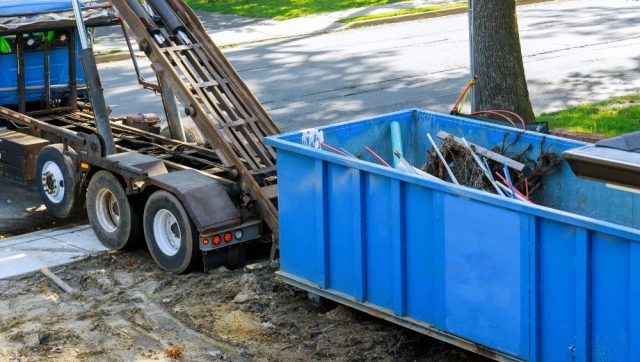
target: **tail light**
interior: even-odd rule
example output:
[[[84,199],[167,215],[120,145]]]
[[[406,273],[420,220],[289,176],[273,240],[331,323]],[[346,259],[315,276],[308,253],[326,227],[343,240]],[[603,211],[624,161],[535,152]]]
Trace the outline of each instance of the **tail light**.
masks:
[[[232,233],[230,232],[225,232],[223,238],[224,236],[224,241],[227,243],[231,242],[233,238]]]
[[[221,239],[220,235],[215,235],[214,237],[213,235],[212,241],[214,245],[219,245],[221,243]]]

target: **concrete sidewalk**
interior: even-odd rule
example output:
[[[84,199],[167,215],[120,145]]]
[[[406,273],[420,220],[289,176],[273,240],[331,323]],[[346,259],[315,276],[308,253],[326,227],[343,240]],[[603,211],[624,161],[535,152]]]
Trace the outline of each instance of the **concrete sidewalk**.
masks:
[[[57,229],[43,230],[0,240],[0,279],[16,279],[36,273],[43,267],[51,268],[67,264],[84,259],[94,254],[108,250],[98,240],[89,225],[81,225],[72,227],[66,227]]]
[[[357,8],[318,14],[281,21],[268,19],[252,18],[199,11],[195,11],[201,21],[216,45],[223,46],[236,45],[262,41],[319,34],[329,31],[343,30],[355,26],[351,24],[344,24],[337,21],[357,16],[375,14],[456,2],[460,0],[413,0],[404,2],[364,8]],[[111,50],[126,50],[127,48],[119,27],[97,28],[94,50],[98,52],[107,52]],[[137,46],[133,49],[137,51]]]

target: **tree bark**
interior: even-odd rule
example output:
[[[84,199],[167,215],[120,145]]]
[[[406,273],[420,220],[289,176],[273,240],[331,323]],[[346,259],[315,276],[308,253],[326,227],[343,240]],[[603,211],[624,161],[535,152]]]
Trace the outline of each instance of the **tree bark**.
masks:
[[[517,23],[515,0],[475,0],[473,5],[473,34],[474,66],[477,79],[475,90],[476,110],[506,110],[514,112],[521,116],[526,122],[536,122],[529,97],[523,63]]]

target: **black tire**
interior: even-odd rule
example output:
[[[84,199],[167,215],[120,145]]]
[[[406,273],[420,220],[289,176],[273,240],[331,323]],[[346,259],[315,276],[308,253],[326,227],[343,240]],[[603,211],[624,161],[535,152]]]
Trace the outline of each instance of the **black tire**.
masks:
[[[192,124],[184,124],[183,127],[185,134],[186,142],[190,143],[194,143],[198,145],[204,145],[205,143],[204,139],[198,128]],[[164,137],[172,139],[171,131],[169,127],[166,127],[161,130],[160,135]]]
[[[161,190],[152,194],[147,201],[144,212],[143,222],[146,242],[149,250],[156,263],[163,269],[175,273],[183,273],[202,263],[201,253],[198,246],[199,236],[197,229],[179,200],[169,192]]]
[[[76,181],[76,174],[72,159],[64,153],[62,144],[54,144],[44,147],[38,154],[36,165],[36,183],[38,191],[45,206],[56,218],[65,218],[71,216],[81,209],[84,204],[85,196],[81,186]]]
[[[140,245],[144,236],[142,226],[143,202],[142,195],[127,196],[123,187],[117,178],[108,171],[99,171],[90,179],[87,191],[87,212],[92,229],[102,244],[112,250],[120,250],[132,248]]]

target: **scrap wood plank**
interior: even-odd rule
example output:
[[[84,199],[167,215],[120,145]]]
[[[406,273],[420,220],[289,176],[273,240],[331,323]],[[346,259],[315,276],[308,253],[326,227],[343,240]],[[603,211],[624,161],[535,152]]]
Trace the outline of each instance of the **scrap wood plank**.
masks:
[[[66,292],[71,293],[75,290],[57,276],[49,269],[45,267],[45,268],[40,269],[41,272],[48,277],[57,285]]]
[[[525,176],[531,172],[530,168],[524,164],[502,155],[498,153],[494,152],[470,142],[468,142],[477,154],[488,158],[501,164],[506,162],[508,167],[513,169],[519,172],[522,172]],[[436,136],[440,139],[444,139],[450,136],[450,134],[444,131],[439,131]],[[455,142],[462,146],[464,146],[462,139],[454,136],[453,138]]]

